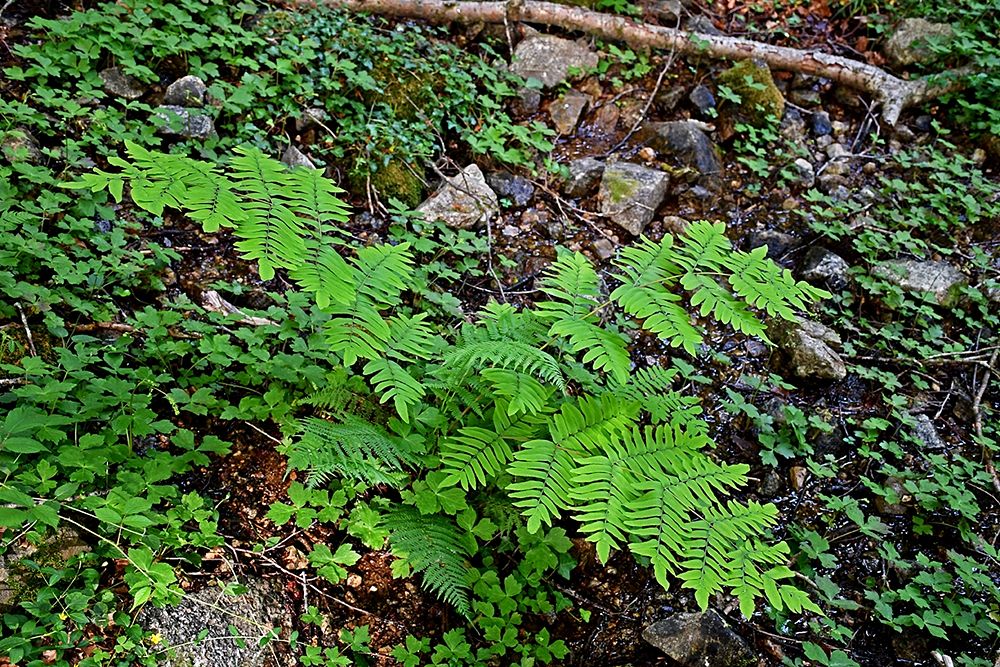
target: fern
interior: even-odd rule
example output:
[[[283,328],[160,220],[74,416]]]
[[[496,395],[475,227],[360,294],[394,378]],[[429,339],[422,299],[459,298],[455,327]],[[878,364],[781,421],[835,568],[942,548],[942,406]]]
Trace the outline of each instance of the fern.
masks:
[[[334,474],[363,482],[369,485],[387,484],[398,487],[406,478],[404,471],[418,462],[402,441],[379,427],[355,416],[345,415],[339,424],[316,418],[300,419],[297,435],[282,449],[288,457],[288,467],[307,471],[311,485],[323,483]]]
[[[690,427],[698,427],[704,424],[698,418],[702,411],[698,397],[684,395],[671,388],[678,371],[656,367],[652,367],[639,370],[631,375],[628,384],[616,389],[615,393],[619,396],[639,402],[654,423],[686,424]]]
[[[552,322],[548,334],[566,339],[573,353],[583,353],[583,361],[590,364],[596,369],[605,371],[620,384],[624,384],[627,379],[631,363],[625,340],[622,336],[599,325],[597,314],[602,305],[598,276],[591,262],[579,253],[561,255],[553,264],[545,279],[542,291],[554,299],[537,305],[539,316]]]
[[[471,554],[458,529],[452,521],[439,515],[425,515],[410,507],[396,506],[393,510],[384,515],[383,522],[389,533],[389,540],[393,555],[405,561],[414,571],[421,573],[424,587],[455,608],[463,615],[469,616],[471,612],[468,577],[470,570],[467,560]]]
[[[448,486],[457,484],[467,490],[479,488],[498,475],[510,461],[515,443],[529,440],[537,435],[544,422],[541,418],[526,413],[513,416],[499,401],[492,414],[492,429],[473,427],[461,428],[457,434],[444,440],[441,445],[443,467],[447,475],[442,484]]]

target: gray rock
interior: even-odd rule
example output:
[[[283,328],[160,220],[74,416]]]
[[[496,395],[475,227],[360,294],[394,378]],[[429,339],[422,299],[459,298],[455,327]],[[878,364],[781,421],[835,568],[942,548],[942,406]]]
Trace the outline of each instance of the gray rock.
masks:
[[[141,82],[133,77],[126,74],[118,67],[113,67],[102,70],[99,74],[102,81],[104,90],[110,94],[129,100],[134,100],[140,98],[145,93],[145,89]]]
[[[800,112],[796,109],[792,107],[786,107],[779,129],[781,136],[794,145],[802,145],[806,138],[806,124]]]
[[[733,631],[725,620],[715,611],[711,609],[705,612],[676,614],[666,619],[652,624],[644,629],[642,636],[645,641],[664,652],[667,656],[684,667],[749,667],[757,663],[757,659],[744,641]]]
[[[707,114],[716,107],[716,101],[712,92],[707,86],[699,83],[691,92],[688,97],[691,102],[698,111],[703,115]]]
[[[293,145],[289,145],[283,153],[280,161],[290,167],[307,167],[311,169],[316,169],[315,164],[303,153],[299,149]]]
[[[487,177],[487,182],[497,195],[510,200],[518,207],[526,206],[535,194],[535,187],[528,179],[505,172],[491,172]]]
[[[851,156],[851,152],[841,143],[832,143],[825,147],[825,153],[830,160],[835,160]]]
[[[512,72],[524,78],[538,79],[545,88],[552,88],[567,80],[571,70],[587,71],[597,66],[599,59],[597,54],[586,46],[574,41],[544,34],[536,33],[526,38],[516,47],[510,68]]]
[[[470,164],[461,173],[448,179],[438,191],[416,208],[426,220],[439,220],[451,227],[463,229],[474,228],[499,213],[499,203],[496,194],[487,184],[480,168],[475,164]]]
[[[665,198],[669,184],[669,178],[667,173],[635,164],[623,162],[617,162],[606,165],[601,181],[599,195],[602,213],[606,215],[615,223],[633,235],[640,235],[645,227],[652,219],[656,211]]]
[[[702,14],[698,14],[689,18],[684,25],[687,31],[717,36],[722,36],[723,34],[708,17]]]
[[[676,86],[659,91],[655,98],[655,102],[659,109],[666,112],[673,111],[684,97],[687,90],[685,86]]]
[[[639,139],[665,157],[674,159],[679,165],[695,169],[700,175],[699,184],[709,189],[717,189],[721,184],[722,165],[717,147],[702,129],[703,124],[696,121],[673,121],[660,123],[645,123]]]
[[[874,503],[876,510],[879,514],[891,516],[902,516],[908,513],[910,504],[914,498],[906,491],[903,481],[895,477],[888,477],[883,483],[883,487],[889,490],[895,497],[895,501],[881,495],[876,495],[874,499]]]
[[[597,256],[602,260],[606,260],[614,256],[615,250],[615,246],[608,238],[601,237],[593,242],[593,249]]]
[[[679,0],[649,0],[643,3],[643,7],[649,15],[657,19],[662,23],[672,26],[676,25],[679,19],[683,15],[684,9],[684,4]]]
[[[797,158],[791,165],[794,181],[806,188],[811,188],[815,182],[815,171],[813,165],[807,160],[803,158]]]
[[[750,235],[748,245],[751,249],[763,246],[767,246],[767,257],[774,260],[780,259],[796,248],[799,244],[799,240],[794,236],[774,230],[761,230]]]
[[[590,193],[600,180],[604,172],[605,167],[604,163],[591,157],[571,161],[568,165],[570,175],[563,187],[564,194],[573,197],[581,197]]]
[[[556,131],[561,135],[568,135],[573,132],[582,114],[591,101],[590,96],[579,92],[571,90],[550,105],[549,113]]]
[[[63,526],[44,536],[38,544],[32,544],[24,540],[15,541],[4,555],[0,555],[0,610],[6,610],[11,604],[34,599],[34,590],[44,583],[44,578],[28,567],[19,562],[23,560],[30,560],[43,567],[64,567],[72,557],[88,552],[90,548],[74,529]]]
[[[946,262],[939,261],[894,260],[882,262],[873,267],[874,274],[912,293],[929,293],[937,303],[943,306],[951,306],[956,304],[961,296],[960,289],[968,283],[967,277],[955,267]]]
[[[246,592],[238,596],[228,595],[218,588],[207,588],[186,595],[179,605],[163,608],[145,607],[136,620],[145,630],[157,632],[168,647],[176,647],[162,664],[166,667],[262,667],[269,662],[274,648],[258,646],[258,640],[273,629],[279,630],[285,637],[294,617],[285,606],[285,595],[280,585],[260,579],[244,581]],[[233,640],[229,626],[234,626],[242,641]],[[199,643],[194,640],[205,630],[209,631],[205,639]]]
[[[0,134],[0,152],[9,163],[13,164],[25,162],[31,164],[41,163],[43,157],[37,141],[31,133],[23,129],[14,129]]]
[[[814,107],[819,106],[822,102],[821,94],[818,90],[804,89],[792,90],[788,95],[789,101],[801,107]]]
[[[821,111],[811,114],[810,119],[812,132],[817,136],[826,136],[831,134],[833,130],[832,124],[828,113],[824,111]]]
[[[942,450],[946,449],[946,444],[941,437],[933,423],[930,417],[925,414],[912,415],[916,424],[912,428],[911,435],[922,444],[923,448],[927,450]]]
[[[163,103],[167,105],[173,105],[187,107],[199,107],[203,106],[207,89],[206,85],[202,79],[193,75],[187,75],[175,81],[168,86],[165,92]]]
[[[512,104],[516,113],[527,116],[538,112],[541,102],[541,92],[535,88],[524,87],[519,89],[517,96],[513,99]]]
[[[846,365],[832,346],[840,346],[841,340],[837,333],[820,323],[808,320],[797,322],[790,322],[782,320],[773,320],[768,326],[768,334],[787,357],[789,369],[796,377],[829,380],[840,380],[846,376]]]
[[[329,116],[325,109],[317,107],[305,108],[299,117],[296,119],[295,126],[297,132],[302,132],[311,128],[324,124],[328,121]]]
[[[849,278],[849,265],[842,257],[824,248],[816,246],[810,249],[803,261],[802,278],[812,283],[826,286],[836,291],[842,290],[847,286]]]
[[[929,40],[938,41],[950,39],[953,35],[953,30],[950,25],[941,23],[934,23],[922,18],[908,18],[902,20],[895,28],[886,43],[883,50],[890,63],[896,66],[905,66],[928,61],[934,56],[929,44]]]
[[[160,134],[175,135],[191,138],[205,139],[215,134],[214,120],[209,116],[187,108],[173,105],[163,105],[155,111],[156,116],[163,120],[165,124],[158,130]]]

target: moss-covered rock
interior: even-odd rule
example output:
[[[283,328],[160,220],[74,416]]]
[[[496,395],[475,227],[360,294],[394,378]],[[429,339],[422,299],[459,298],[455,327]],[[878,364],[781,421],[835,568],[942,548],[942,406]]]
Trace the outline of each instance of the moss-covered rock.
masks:
[[[741,99],[738,104],[726,99],[720,107],[721,122],[729,129],[739,122],[747,123],[755,127],[760,127],[772,122],[779,122],[784,114],[785,102],[784,97],[775,84],[770,70],[765,64],[750,60],[745,60],[737,63],[719,76],[718,85],[727,87]]]
[[[41,568],[50,567],[55,568],[64,566],[74,557],[87,552],[90,548],[75,530],[67,527],[60,527],[55,532],[42,538],[38,544],[27,543],[13,546],[8,553],[0,556],[0,611],[20,601],[33,599],[36,590],[44,584],[46,579],[24,561],[31,561]]]
[[[389,200],[395,198],[411,209],[415,207],[422,202],[424,191],[423,172],[414,166],[399,159],[392,159],[386,164],[379,166],[375,171],[367,172],[365,165],[352,171],[349,176],[349,181],[352,191],[357,194],[365,193],[368,182],[384,203],[388,204]]]

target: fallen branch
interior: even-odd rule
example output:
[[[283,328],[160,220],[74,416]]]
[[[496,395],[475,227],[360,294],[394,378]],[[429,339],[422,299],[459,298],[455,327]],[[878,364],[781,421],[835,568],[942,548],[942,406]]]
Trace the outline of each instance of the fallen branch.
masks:
[[[320,0],[327,5],[359,12],[398,17],[423,19],[429,22],[471,24],[480,23],[503,24],[512,20],[580,31],[605,39],[624,42],[634,47],[674,50],[681,54],[733,60],[759,59],[772,68],[822,77],[870,94],[880,103],[884,120],[893,127],[903,110],[964,87],[963,77],[974,72],[967,68],[951,70],[929,78],[905,80],[867,63],[817,51],[807,51],[739,38],[696,33],[673,28],[652,25],[626,17],[597,12],[581,8],[534,0],[520,0],[483,2],[442,0]],[[298,5],[314,5],[316,0],[293,0]]]

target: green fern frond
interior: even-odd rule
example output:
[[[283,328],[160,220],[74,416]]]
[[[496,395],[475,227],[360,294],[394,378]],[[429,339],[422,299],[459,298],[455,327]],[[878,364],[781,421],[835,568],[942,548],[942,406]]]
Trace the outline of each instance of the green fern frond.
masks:
[[[409,422],[410,408],[419,403],[425,392],[424,386],[407,372],[404,368],[394,361],[383,358],[377,358],[369,361],[363,369],[381,403],[392,400],[397,413],[404,422]]]
[[[440,515],[425,515],[410,507],[397,506],[383,516],[383,524],[389,533],[389,541],[393,555],[405,561],[414,571],[421,573],[424,587],[452,606],[463,615],[469,616],[471,612],[468,577],[470,570],[467,560],[471,554],[457,526],[449,519]]]
[[[481,372],[482,377],[491,383],[494,395],[499,397],[507,402],[508,414],[513,415],[520,413],[535,413],[542,412],[546,407],[552,392],[530,375],[516,371],[499,368],[488,368]]]
[[[427,313],[421,313],[413,316],[397,315],[390,318],[388,322],[389,334],[388,343],[385,351],[389,356],[402,361],[412,362],[418,359],[429,359],[443,346],[444,342],[433,329],[427,319]]]
[[[677,374],[676,370],[657,367],[651,367],[637,371],[631,375],[628,384],[615,389],[615,393],[621,397],[639,402],[654,423],[686,424],[690,427],[697,427],[705,424],[698,419],[702,411],[698,397],[685,395],[672,388],[673,381]]]
[[[828,292],[814,287],[802,281],[795,281],[790,271],[782,268],[772,261],[766,259],[766,247],[762,246],[748,252],[735,252],[728,257],[726,263],[732,273],[729,282],[734,291],[749,303],[770,315],[779,317],[786,320],[796,320],[794,309],[805,311],[810,303],[831,296]]]
[[[374,360],[382,358],[387,349],[392,335],[389,324],[376,309],[367,304],[357,304],[350,310],[335,309],[345,314],[331,318],[324,326],[327,342],[332,351],[341,355],[345,366],[350,367],[359,359]]]
[[[403,243],[394,246],[386,244],[367,246],[359,249],[354,260],[355,268],[355,283],[359,301],[363,299],[375,307],[382,309],[396,305],[400,299],[400,294],[409,287],[413,271],[413,261],[409,243]]]
[[[624,450],[609,445],[605,447],[605,454],[584,458],[574,472],[571,496],[577,509],[575,517],[580,523],[580,529],[595,546],[599,561],[606,563],[612,549],[618,549],[626,539],[627,508],[634,499],[634,478],[628,467]]]
[[[553,441],[576,455],[601,452],[604,445],[617,435],[631,429],[639,412],[638,402],[623,399],[611,394],[606,394],[599,397],[583,397],[574,402],[566,402],[558,412],[551,417],[549,424],[550,436]]]
[[[512,458],[513,445],[535,437],[544,423],[540,416],[523,413],[512,415],[502,401],[497,403],[492,415],[493,430],[477,427],[467,427],[460,429],[457,435],[445,439],[440,445],[443,469],[447,474],[441,485],[448,486],[458,484],[467,491],[479,488],[498,475]]]
[[[543,525],[551,526],[562,510],[568,509],[572,475],[574,464],[569,452],[550,440],[536,439],[526,443],[514,455],[514,459],[507,471],[518,480],[505,487],[515,505],[527,519],[528,532],[536,532]]]
[[[289,468],[307,471],[311,485],[322,483],[334,475],[360,481],[370,485],[387,484],[398,487],[405,479],[404,470],[417,464],[418,460],[402,440],[391,435],[380,427],[354,416],[346,415],[339,424],[316,418],[300,419],[298,435],[282,448],[288,458]]]
[[[265,280],[273,279],[276,268],[298,269],[306,253],[303,222],[296,215],[290,202],[291,182],[284,165],[254,148],[238,147],[230,165],[235,186],[242,194],[242,206],[247,218],[236,228],[237,247],[247,259],[257,260],[261,277]]]

